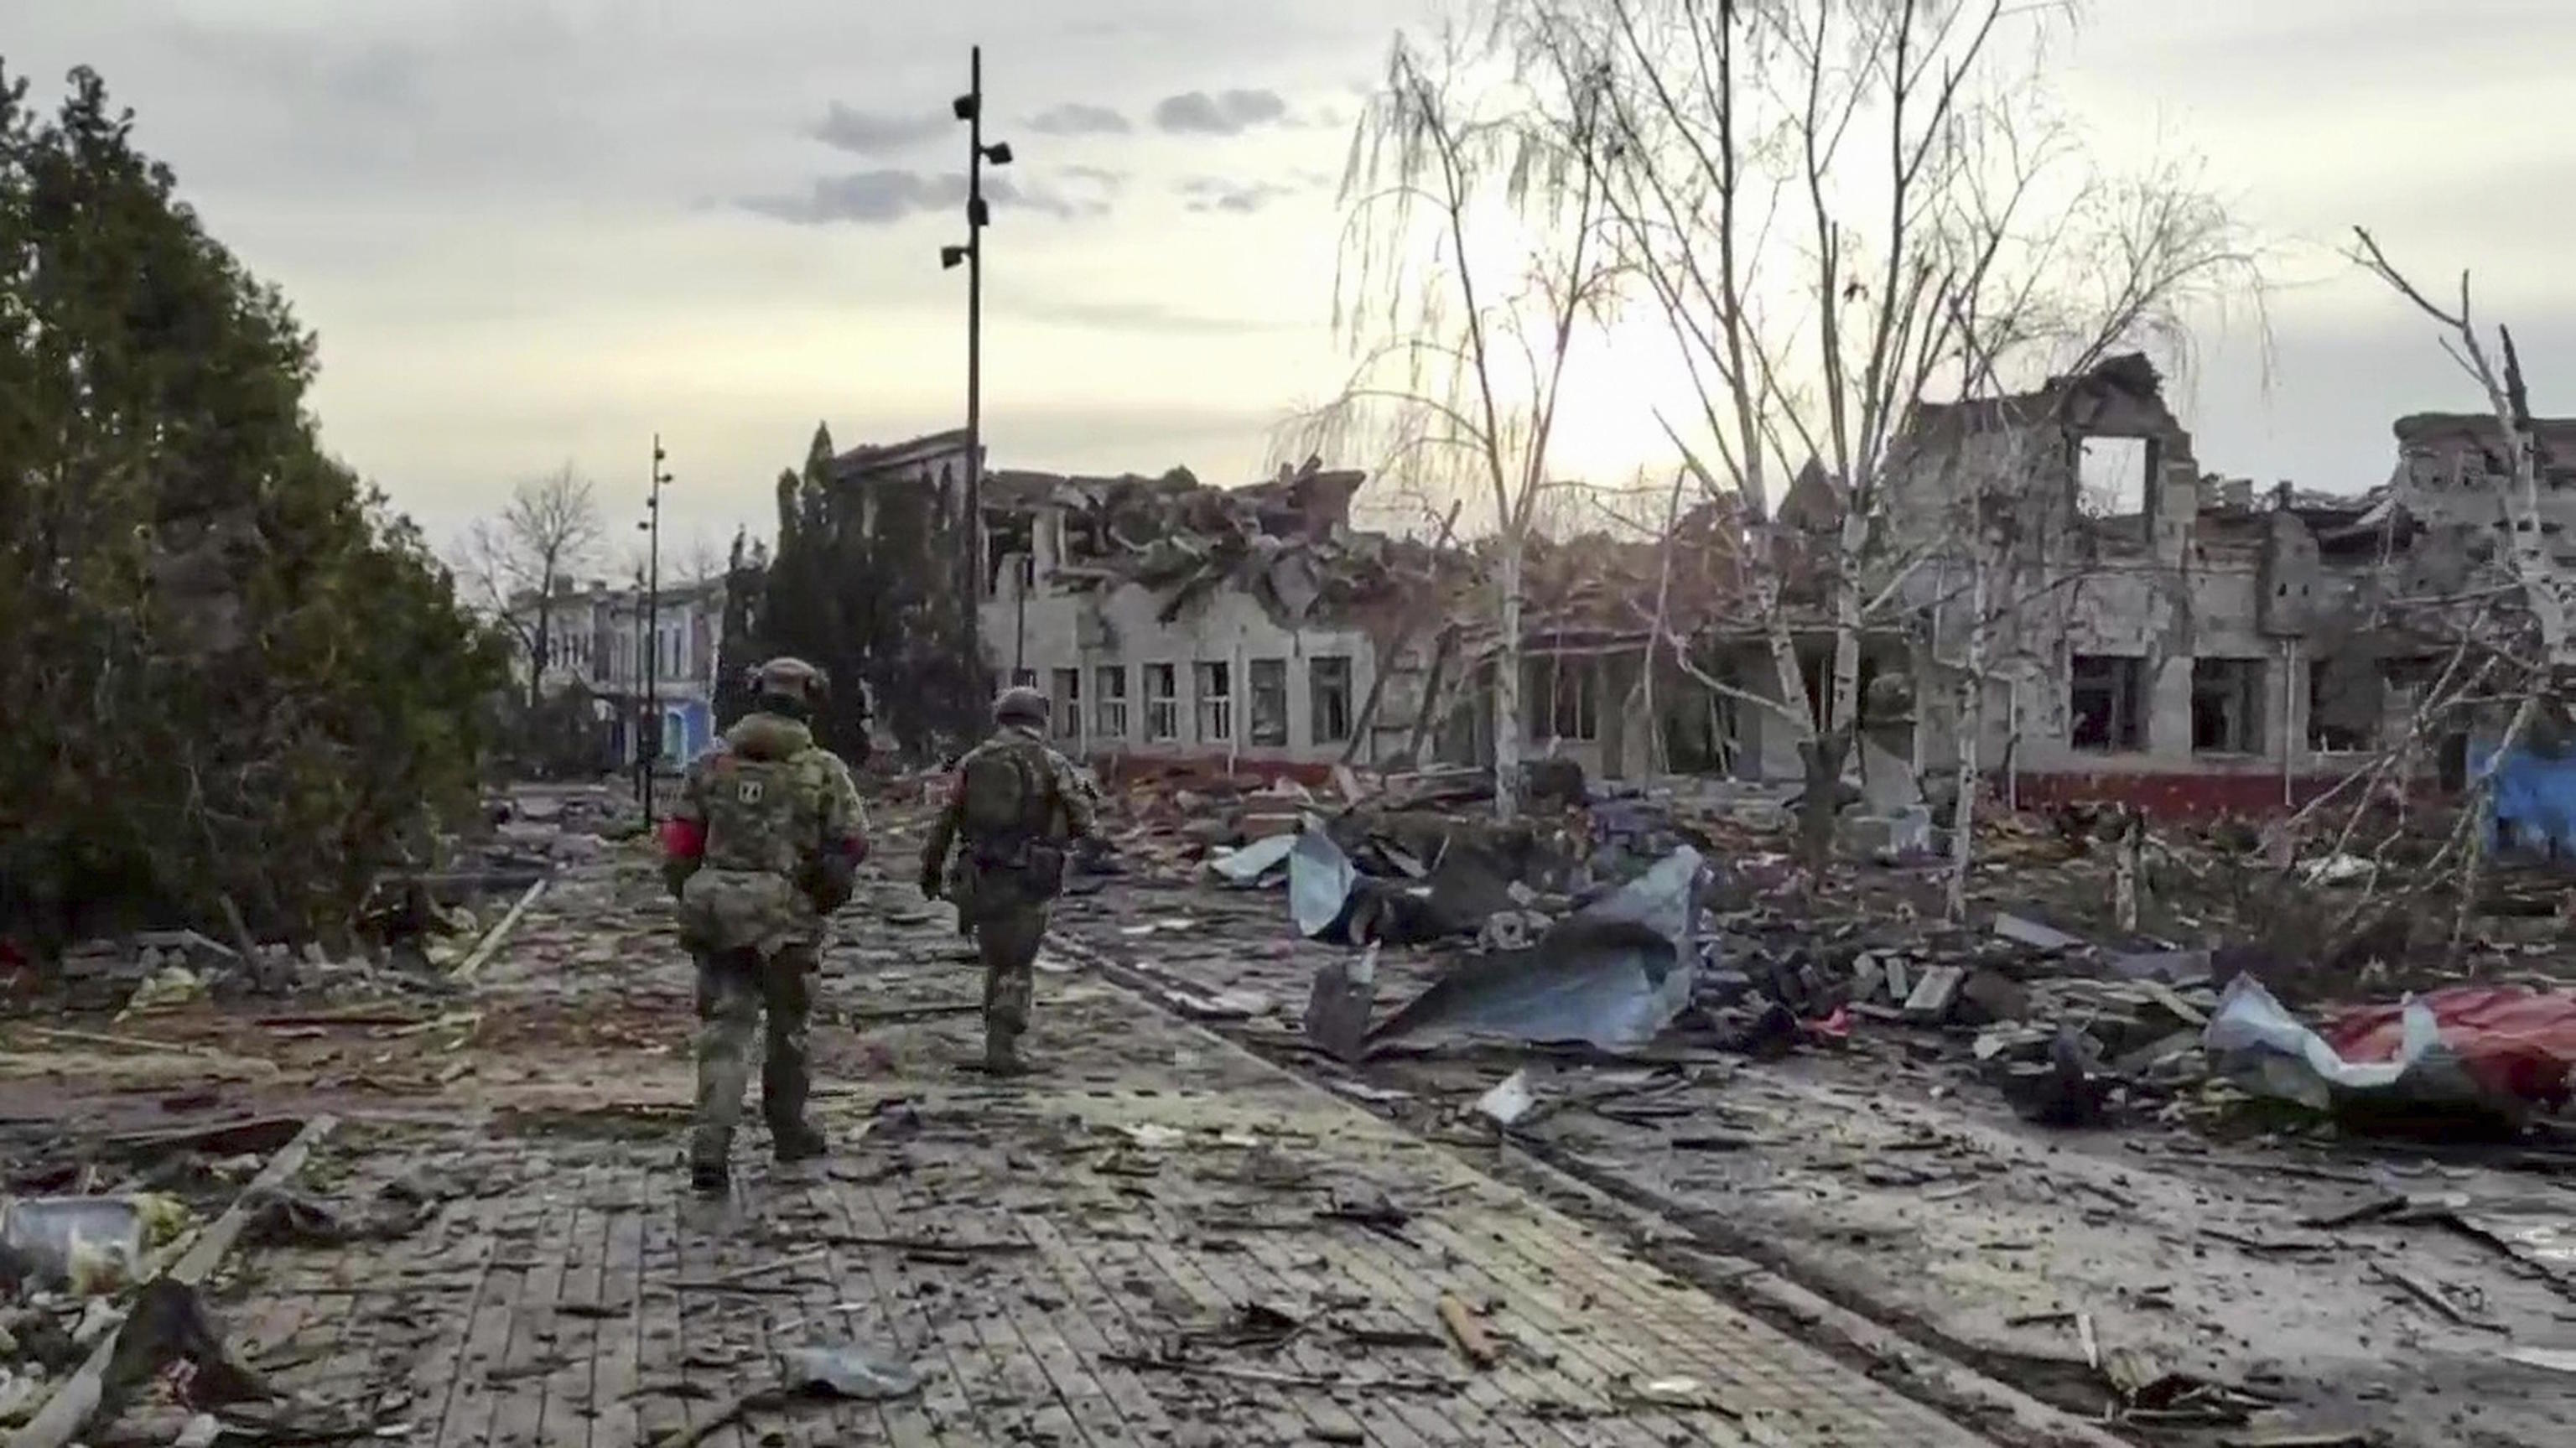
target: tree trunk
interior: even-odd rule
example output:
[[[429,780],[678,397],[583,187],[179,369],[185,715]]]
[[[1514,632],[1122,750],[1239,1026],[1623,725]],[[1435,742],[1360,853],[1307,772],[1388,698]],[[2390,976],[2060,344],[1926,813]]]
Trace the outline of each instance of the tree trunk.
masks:
[[[1945,919],[1954,924],[1963,922],[1966,914],[1967,889],[1973,862],[1973,826],[1980,760],[1986,665],[1988,594],[1987,566],[1983,553],[1971,548],[1970,620],[1964,647],[1964,676],[1960,685],[1958,718],[1955,725],[1957,740],[1956,796],[1952,822],[1952,846],[1950,876],[1945,897]]]
[[[1506,527],[1501,536],[1497,571],[1499,642],[1493,698],[1495,801],[1496,819],[1507,823],[1517,816],[1524,703],[1521,696],[1523,649],[1521,579],[1524,539],[1518,529]]]
[[[548,576],[540,580],[543,586],[537,605],[530,659],[530,673],[528,685],[528,705],[531,711],[540,707],[543,696],[543,676],[550,664],[553,640],[552,621],[552,578]]]
[[[1842,520],[1837,540],[1838,555],[1832,592],[1835,632],[1829,696],[1823,711],[1828,733],[1843,739],[1856,735],[1860,707],[1859,684],[1862,647],[1861,557],[1869,521],[1860,511],[1856,492]]]

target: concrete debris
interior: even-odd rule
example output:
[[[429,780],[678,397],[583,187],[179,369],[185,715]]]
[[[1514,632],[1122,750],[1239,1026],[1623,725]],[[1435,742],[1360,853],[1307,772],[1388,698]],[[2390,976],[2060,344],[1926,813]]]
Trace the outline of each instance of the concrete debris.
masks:
[[[1501,1127],[1510,1127],[1529,1114],[1537,1104],[1529,1079],[1527,1069],[1523,1068],[1514,1072],[1477,1100],[1476,1107],[1478,1112]]]

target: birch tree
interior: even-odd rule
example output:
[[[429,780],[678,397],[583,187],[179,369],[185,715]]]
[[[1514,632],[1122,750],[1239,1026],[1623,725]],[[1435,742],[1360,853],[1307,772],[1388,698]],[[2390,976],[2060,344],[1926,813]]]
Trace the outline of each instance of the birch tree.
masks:
[[[513,635],[528,663],[527,700],[532,709],[541,701],[544,676],[552,664],[559,639],[553,616],[558,585],[575,577],[598,557],[608,536],[593,485],[568,464],[547,475],[520,484],[499,516],[477,522],[467,532],[460,548],[460,572],[479,603]]]
[[[2043,83],[2049,30],[2075,8],[1977,0],[1505,0],[1495,32],[1521,64],[1589,97],[1604,210],[1633,283],[1666,321],[1685,386],[1655,416],[1705,492],[1738,497],[1748,522],[1745,557],[1777,695],[1761,702],[1790,725],[1807,768],[1810,851],[1821,851],[1859,723],[1864,632],[1894,604],[1918,605],[1912,574],[1955,539],[1891,534],[1885,492],[1906,473],[1903,431],[1917,404],[1931,397],[1996,396],[2134,342],[2178,347],[2192,305],[2260,275],[2237,227],[2183,167],[2114,180],[2052,118]],[[1783,483],[1804,468],[1823,480],[1805,535],[1782,519]],[[1811,697],[1799,652],[1802,630],[1829,640],[1822,699]],[[1806,588],[1820,605],[1803,619],[1789,605]]]
[[[1588,152],[1603,141],[1595,99],[1583,88],[1497,70],[1454,31],[1433,46],[1398,37],[1379,85],[1357,121],[1342,187],[1344,257],[1333,309],[1336,332],[1354,359],[1344,391],[1300,427],[1306,446],[1323,453],[1376,444],[1397,487],[1478,501],[1493,636],[1491,697],[1497,815],[1516,813],[1523,737],[1523,566],[1544,496],[1555,482],[1551,455],[1572,354],[1614,309],[1620,265],[1607,230],[1606,166]]]
[[[2461,643],[2452,667],[2472,650],[2481,660],[2480,679],[2501,673],[2499,701],[2511,706],[2490,763],[2474,780],[2454,833],[2422,875],[2438,879],[2450,863],[2458,862],[2459,889],[2447,954],[2455,965],[2466,949],[2468,924],[2482,888],[2496,772],[2546,716],[2565,719],[2565,682],[2576,678],[2576,636],[2571,636],[2571,614],[2576,614],[2576,583],[2557,560],[2541,503],[2543,453],[2512,331],[2499,323],[2490,348],[2475,317],[2468,272],[2460,273],[2455,305],[2438,304],[2399,269],[2368,230],[2356,227],[2355,260],[2439,328],[2440,345],[2479,389],[2496,424],[2495,449],[2489,449],[2490,478],[2500,485],[2500,525],[2505,537],[2487,577],[2472,580],[2472,586],[2432,602],[2433,627],[2455,632]],[[2414,722],[2420,731],[2429,714],[2419,709]]]

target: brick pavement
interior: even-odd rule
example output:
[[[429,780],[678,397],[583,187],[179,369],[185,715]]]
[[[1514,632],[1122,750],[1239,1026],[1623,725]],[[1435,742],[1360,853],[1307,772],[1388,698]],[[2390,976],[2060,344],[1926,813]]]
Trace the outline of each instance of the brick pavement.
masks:
[[[560,1065],[592,1094],[588,1109],[437,1126],[380,1124],[350,1132],[342,1191],[427,1163],[467,1190],[428,1226],[402,1240],[353,1249],[272,1248],[249,1256],[224,1306],[247,1353],[290,1387],[369,1412],[412,1444],[629,1446],[669,1440],[716,1417],[736,1394],[771,1383],[778,1349],[837,1340],[898,1353],[924,1371],[922,1394],[895,1404],[796,1404],[714,1432],[709,1444],[1498,1444],[1974,1445],[1984,1439],[1645,1263],[1613,1240],[1477,1173],[1458,1159],[1085,975],[1042,977],[1036,1045],[1052,1059],[1043,1078],[1004,1086],[954,1069],[973,1042],[972,1017],[939,1017],[872,1032],[893,1059],[880,1074],[832,1088],[821,1112],[838,1148],[829,1161],[783,1169],[747,1152],[732,1201],[695,1201],[676,1169],[687,1076],[675,1054]],[[971,991],[972,975],[942,963],[955,935],[919,921],[874,927],[845,949],[829,997],[841,1011],[953,999]],[[1473,1367],[1443,1332],[1442,1298],[1466,1303],[1502,1349],[1491,1367]],[[615,954],[652,985],[675,984],[668,946],[644,939]],[[825,1028],[826,1077],[859,1059],[850,1038]],[[527,989],[543,958],[496,972],[496,990]],[[1245,1338],[1289,1324],[1284,1341]]]

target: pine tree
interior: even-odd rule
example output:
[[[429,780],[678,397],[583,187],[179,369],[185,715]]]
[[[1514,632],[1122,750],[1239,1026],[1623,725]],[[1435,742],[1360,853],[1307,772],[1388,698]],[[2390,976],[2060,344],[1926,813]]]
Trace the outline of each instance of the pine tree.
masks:
[[[303,402],[316,373],[316,348],[277,290],[254,279],[177,198],[173,174],[132,146],[130,113],[113,108],[98,76],[83,68],[50,118],[26,108],[27,84],[0,70],[0,515],[0,926],[44,949],[92,929],[185,923],[214,930],[236,908],[259,930],[305,939],[338,936],[380,866],[424,847],[437,814],[473,807],[492,702],[507,685],[506,647],[458,606],[452,581],[382,495],[324,452]]]

